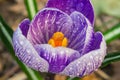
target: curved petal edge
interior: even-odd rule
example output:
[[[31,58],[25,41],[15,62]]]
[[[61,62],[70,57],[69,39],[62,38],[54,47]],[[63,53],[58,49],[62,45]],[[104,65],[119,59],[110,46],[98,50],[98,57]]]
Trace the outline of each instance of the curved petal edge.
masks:
[[[91,23],[92,24],[94,24],[94,12],[93,7],[90,0],[48,0],[48,2],[46,6],[47,7],[57,8],[69,14],[70,14],[75,11],[77,11],[81,13],[86,16]]]
[[[56,73],[58,73],[62,71],[62,69],[63,71],[65,67],[71,62],[79,58],[80,56],[79,52],[71,49],[69,48],[61,47],[57,47],[55,48],[48,44],[41,44],[39,45],[35,45],[35,49],[36,49],[39,55],[40,56],[46,60],[47,62],[48,60],[49,66],[49,72]]]
[[[71,26],[72,28],[72,21],[69,15],[58,9],[54,8],[45,8],[43,9],[37,13],[33,20],[31,22],[27,37],[28,40],[35,45],[38,44],[44,44],[48,43],[49,40],[55,32],[61,32],[67,37],[70,33],[72,31]]]
[[[67,76],[74,77],[82,77],[89,74],[99,68],[102,62],[103,61],[106,54],[106,45],[105,40],[103,36],[100,32],[99,33],[98,31],[96,36],[100,36],[101,35],[102,36],[102,40],[100,44],[100,48],[98,49],[93,50],[88,53],[84,55],[78,59],[70,63],[60,74],[69,75]]]
[[[38,71],[43,72],[48,72],[49,66],[48,62],[39,56],[37,52],[32,45],[26,38],[22,33],[20,28],[18,26],[18,29],[14,32],[13,37],[13,46],[17,57],[28,66]]]

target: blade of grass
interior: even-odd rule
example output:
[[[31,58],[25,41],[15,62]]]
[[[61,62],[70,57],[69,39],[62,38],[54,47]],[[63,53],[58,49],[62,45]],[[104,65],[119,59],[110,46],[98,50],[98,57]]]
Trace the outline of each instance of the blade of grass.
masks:
[[[108,54],[107,55],[104,60],[101,67],[102,68],[113,62],[120,61],[120,52],[117,52]]]
[[[36,0],[24,0],[25,5],[30,19],[31,21],[32,19],[35,15],[37,12],[38,11],[37,6]]]
[[[7,34],[8,33],[10,36],[11,37],[12,37],[13,31],[4,21],[0,15],[0,20],[3,25],[7,27],[4,28],[8,30]]]
[[[41,76],[40,77],[39,72],[37,72],[31,69],[26,66],[20,61],[19,60],[15,55],[12,45],[12,37],[13,31],[4,21],[0,15],[0,38],[5,45],[9,52],[10,52],[12,56],[16,61],[21,68],[26,74],[28,78],[28,80],[43,80]]]
[[[78,77],[72,78],[68,77],[70,78],[67,78],[67,80],[82,80],[82,79]]]
[[[120,23],[116,25],[112,28],[104,33],[103,32],[106,42],[109,43],[114,40],[120,38]]]

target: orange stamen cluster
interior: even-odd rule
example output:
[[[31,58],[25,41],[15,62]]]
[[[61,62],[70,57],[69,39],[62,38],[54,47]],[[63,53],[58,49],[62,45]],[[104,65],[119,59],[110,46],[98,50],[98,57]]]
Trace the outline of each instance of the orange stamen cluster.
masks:
[[[63,36],[65,35],[61,32],[57,32],[55,33],[54,33],[52,37],[48,42],[48,44],[52,45],[54,47],[62,46],[65,47],[68,45],[68,41],[66,37]]]

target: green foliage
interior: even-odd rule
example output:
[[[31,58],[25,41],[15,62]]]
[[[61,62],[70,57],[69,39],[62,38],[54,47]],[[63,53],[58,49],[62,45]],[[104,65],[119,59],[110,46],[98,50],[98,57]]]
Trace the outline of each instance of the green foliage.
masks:
[[[114,26],[109,30],[103,33],[105,38],[106,42],[109,43],[114,40],[120,38],[120,23]]]
[[[104,67],[113,62],[120,61],[120,52],[117,52],[108,54],[107,55],[104,60],[101,67]]]
[[[31,21],[33,17],[34,17],[38,10],[36,0],[24,0],[25,5],[30,19]]]
[[[78,77],[72,78],[69,77],[67,80],[80,80],[82,79]]]

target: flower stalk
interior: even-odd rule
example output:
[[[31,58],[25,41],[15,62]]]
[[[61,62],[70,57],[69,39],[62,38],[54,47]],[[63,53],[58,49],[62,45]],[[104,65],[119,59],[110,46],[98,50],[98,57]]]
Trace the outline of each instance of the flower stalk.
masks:
[[[35,15],[38,11],[38,9],[37,5],[36,0],[24,0],[24,1],[26,8],[27,11],[29,16],[29,19],[32,20]]]

